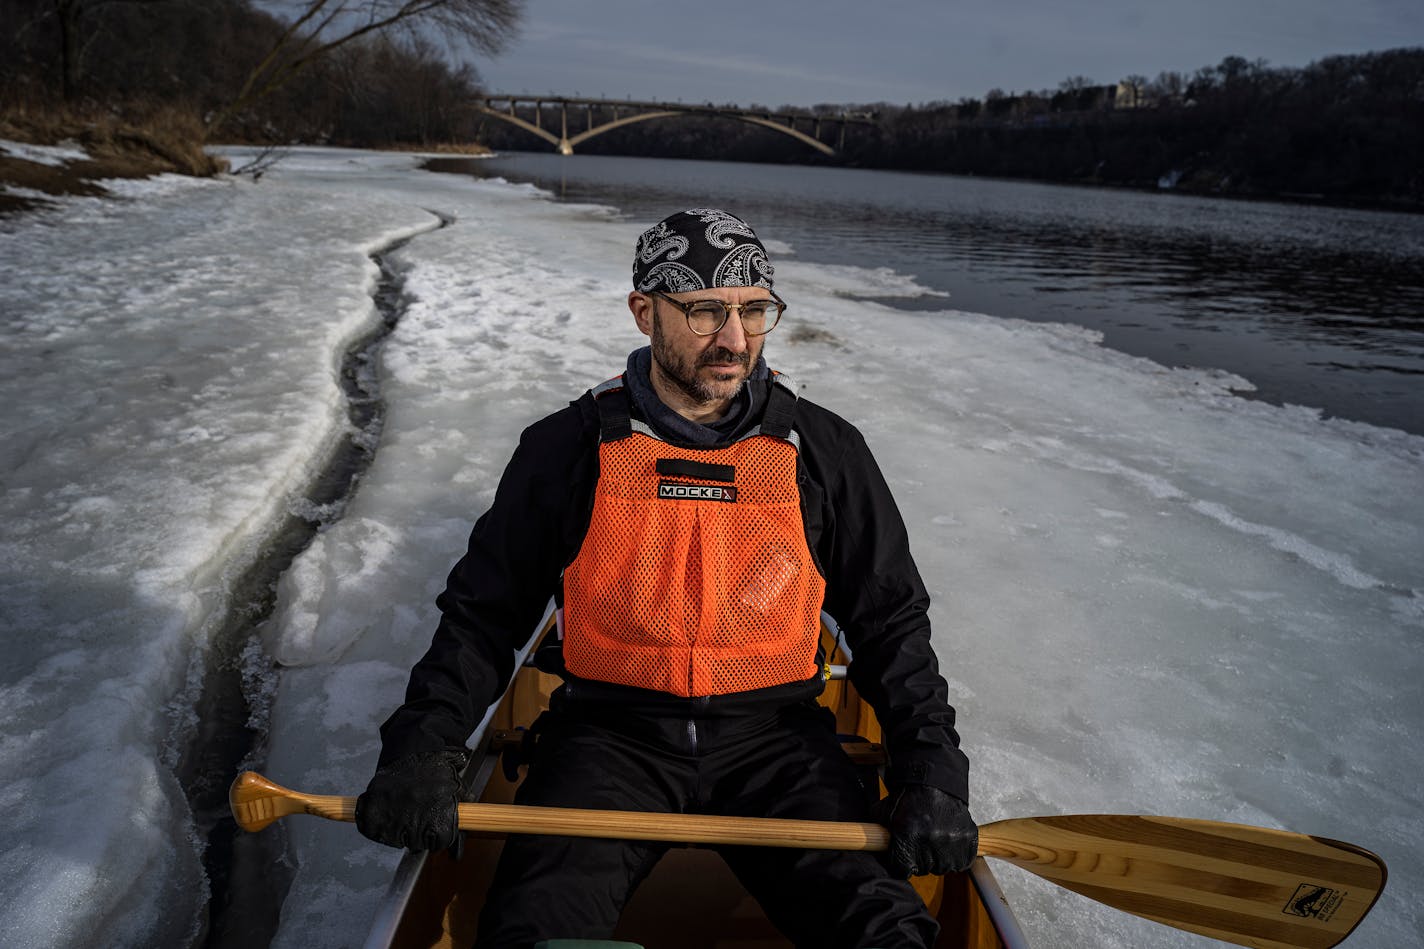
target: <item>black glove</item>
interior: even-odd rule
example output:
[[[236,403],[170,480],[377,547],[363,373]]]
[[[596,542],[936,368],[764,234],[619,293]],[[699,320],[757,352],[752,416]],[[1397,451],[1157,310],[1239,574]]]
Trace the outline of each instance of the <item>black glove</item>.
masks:
[[[903,877],[964,871],[968,869],[977,855],[978,831],[965,802],[935,787],[923,785],[907,785],[880,803],[879,821],[890,830],[891,840],[885,859],[891,872]]]
[[[364,792],[357,799],[355,813],[357,828],[366,837],[389,846],[421,850],[445,849],[455,842],[458,830],[457,804],[460,792],[459,775],[466,761],[466,752],[447,750],[414,753],[378,769]]]

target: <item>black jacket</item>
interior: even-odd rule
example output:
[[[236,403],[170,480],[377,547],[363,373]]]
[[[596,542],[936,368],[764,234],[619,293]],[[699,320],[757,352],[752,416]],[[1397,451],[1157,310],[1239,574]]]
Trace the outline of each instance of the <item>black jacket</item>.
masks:
[[[514,672],[515,653],[527,642],[588,528],[597,473],[598,413],[591,395],[527,427],[501,479],[493,505],[474,525],[466,555],[456,564],[437,603],[443,615],[428,651],[413,669],[403,705],[382,725],[381,765],[415,752],[463,746],[489,705],[500,696]],[[886,782],[893,788],[906,783],[931,784],[967,801],[967,763],[954,728],[955,715],[929,639],[928,595],[911,556],[905,526],[886,484],[859,430],[832,413],[802,398],[797,404],[794,429],[801,435],[800,476],[803,515],[809,544],[827,579],[825,609],[841,626],[853,656],[850,680],[878,713],[890,759]],[[645,690],[572,679],[573,691],[670,717],[715,717],[804,700],[820,692],[820,678],[750,693],[689,699]]]

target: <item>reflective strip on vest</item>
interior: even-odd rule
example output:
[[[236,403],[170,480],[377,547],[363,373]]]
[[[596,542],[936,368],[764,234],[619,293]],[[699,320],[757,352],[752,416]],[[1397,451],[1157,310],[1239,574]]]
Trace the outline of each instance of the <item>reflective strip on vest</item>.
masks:
[[[760,434],[720,449],[681,448],[637,431],[629,436],[599,444],[600,472],[589,529],[564,578],[564,665],[575,676],[666,692],[686,697],[727,694],[808,679],[815,674],[820,615],[825,585],[807,546],[796,479],[796,446],[785,440]]]

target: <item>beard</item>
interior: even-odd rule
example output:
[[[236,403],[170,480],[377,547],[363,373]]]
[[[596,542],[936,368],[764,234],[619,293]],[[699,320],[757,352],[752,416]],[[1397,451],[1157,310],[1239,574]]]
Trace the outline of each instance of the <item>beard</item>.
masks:
[[[651,338],[651,352],[653,361],[662,372],[663,376],[688,398],[699,405],[726,400],[736,396],[745,384],[760,353],[760,339],[755,346],[749,343],[747,352],[737,353],[724,347],[714,346],[700,353],[692,360],[679,355],[668,342],[662,331],[662,319],[655,316]],[[705,380],[698,374],[700,369],[711,364],[737,364],[739,368],[731,372],[717,373],[724,378]]]

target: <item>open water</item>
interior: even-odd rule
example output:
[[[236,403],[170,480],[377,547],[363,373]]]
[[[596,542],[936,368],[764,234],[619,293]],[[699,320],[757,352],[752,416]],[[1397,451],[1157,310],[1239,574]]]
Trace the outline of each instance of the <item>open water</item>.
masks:
[[[1028,320],[1073,323],[1101,331],[1105,345],[1170,366],[1216,367],[1250,381],[1249,397],[1318,408],[1326,414],[1424,434],[1424,217],[1398,213],[873,170],[599,156],[508,153],[485,160],[439,159],[428,167],[535,184],[563,200],[610,205],[631,219],[651,223],[674,210],[698,206],[724,206],[750,220],[764,238],[788,244],[801,261],[891,268],[946,296],[885,300],[889,305],[936,311],[963,310]],[[795,317],[795,287],[783,288]]]

